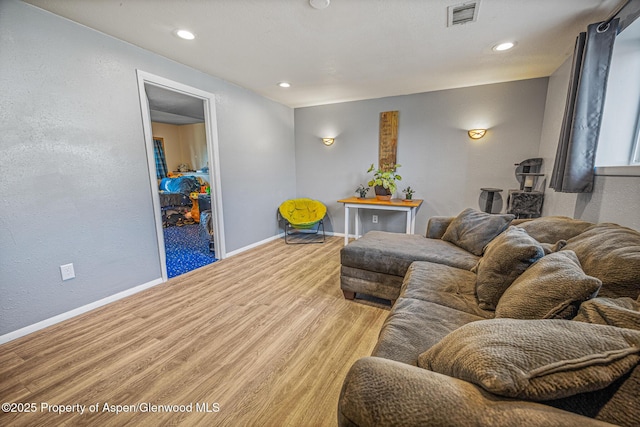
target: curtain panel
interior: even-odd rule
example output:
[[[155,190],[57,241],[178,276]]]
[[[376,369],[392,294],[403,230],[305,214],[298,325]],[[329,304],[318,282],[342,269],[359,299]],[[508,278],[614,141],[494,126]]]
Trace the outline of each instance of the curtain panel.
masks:
[[[618,18],[603,26],[601,22],[589,25],[587,30],[577,37],[564,117],[551,180],[550,187],[559,192],[576,193],[590,193],[593,189],[595,159],[605,98],[606,88],[613,47],[618,27]]]
[[[168,168],[167,167],[166,161],[163,144],[162,145],[162,140],[154,138],[153,140],[154,146],[154,153],[156,169],[156,173],[157,179],[161,179],[167,177]]]

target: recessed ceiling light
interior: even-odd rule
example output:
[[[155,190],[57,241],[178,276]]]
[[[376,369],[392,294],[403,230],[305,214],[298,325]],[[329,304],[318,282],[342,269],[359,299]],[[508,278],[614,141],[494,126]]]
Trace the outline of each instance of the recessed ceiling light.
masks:
[[[286,82],[279,82],[278,85],[279,87],[284,88],[288,88],[292,85],[290,83]]]
[[[328,7],[330,3],[330,0],[310,0],[309,2],[311,6],[312,7],[316,9],[324,9]]]
[[[504,42],[506,43],[501,43],[497,45],[495,45],[492,49],[495,51],[505,51],[510,49],[514,47],[516,43],[514,42]]]
[[[187,30],[181,29],[175,31],[175,35],[176,35],[181,38],[187,40],[191,40],[195,39],[195,34]]]

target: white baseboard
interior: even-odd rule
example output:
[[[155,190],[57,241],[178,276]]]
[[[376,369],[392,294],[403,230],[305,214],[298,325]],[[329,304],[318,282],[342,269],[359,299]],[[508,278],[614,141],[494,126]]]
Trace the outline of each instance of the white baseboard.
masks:
[[[66,312],[0,336],[0,344],[3,344],[74,317],[110,303],[121,299],[142,291],[162,283],[165,283],[160,278],[110,296]],[[279,234],[241,248],[227,253],[227,257],[236,255],[251,249],[284,237],[284,232]],[[330,232],[326,232],[327,235],[344,237],[344,233]]]
[[[249,245],[227,253],[227,257],[233,256],[262,245],[270,242],[279,238],[283,238],[284,237],[284,233],[279,233],[279,234]]]
[[[345,233],[335,232],[326,232],[327,235],[331,236],[344,237],[345,235]],[[355,234],[349,234],[349,238],[356,238]]]
[[[69,319],[97,308],[129,296],[155,286],[164,282],[159,278],[146,283],[99,300],[44,320],[9,333],[0,336],[0,345],[21,337]]]
[[[238,249],[227,253],[227,257],[237,255],[241,253],[254,248],[270,242],[277,239],[285,237],[283,232],[263,240]],[[326,232],[326,236],[335,236],[344,237],[345,233],[333,232]],[[350,235],[350,238],[355,238],[355,235]]]

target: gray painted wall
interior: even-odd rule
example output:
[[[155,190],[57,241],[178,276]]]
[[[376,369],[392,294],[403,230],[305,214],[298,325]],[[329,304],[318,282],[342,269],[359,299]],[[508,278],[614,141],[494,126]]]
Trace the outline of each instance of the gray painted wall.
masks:
[[[216,94],[226,245],[229,252],[273,236],[278,232],[274,214],[280,202],[295,195],[295,164],[293,134],[293,110],[246,90],[15,0],[0,1],[0,194],[3,202],[0,208],[0,331],[1,335],[148,282],[161,278],[136,76],[139,69]],[[62,283],[59,265],[74,262],[77,278]]]
[[[640,230],[640,176],[630,177],[596,176],[593,194],[583,194],[559,193],[547,187],[543,215],[562,215],[594,222],[612,222]],[[553,166],[562,123],[571,68],[571,57],[550,77],[545,112],[545,116],[540,147],[539,156],[545,158],[546,173],[550,176]],[[610,150],[612,145],[618,142],[602,134],[598,146],[598,150]]]
[[[416,190],[415,198],[426,199],[418,213],[416,233],[424,233],[428,218],[435,215],[455,215],[467,207],[481,208],[480,187],[496,187],[504,189],[504,203],[498,203],[505,211],[507,189],[519,187],[514,175],[514,164],[538,155],[548,78],[529,80],[394,97],[295,109],[296,175],[298,196],[316,198],[327,205],[329,218],[328,230],[344,233],[344,209],[336,200],[355,195],[355,190],[360,183],[366,184],[370,176],[366,171],[369,165],[378,162],[378,132],[380,111],[399,110],[399,122],[397,160],[402,166],[398,171],[403,178],[397,196],[402,197],[401,190],[409,185]],[[400,213],[387,213],[380,211],[360,210],[365,232],[372,229],[404,232],[404,216]],[[482,140],[474,141],[468,137],[466,130],[483,126],[490,129]],[[329,147],[322,145],[320,137],[336,137],[335,144]],[[379,224],[372,224],[372,214],[379,214]]]

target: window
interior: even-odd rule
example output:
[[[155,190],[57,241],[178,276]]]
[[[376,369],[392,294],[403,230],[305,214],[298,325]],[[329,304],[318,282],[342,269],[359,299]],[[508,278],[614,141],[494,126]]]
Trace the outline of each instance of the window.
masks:
[[[640,18],[623,30],[616,38],[612,56],[601,128],[596,159],[596,167],[640,165],[640,79],[636,76],[640,76]]]

